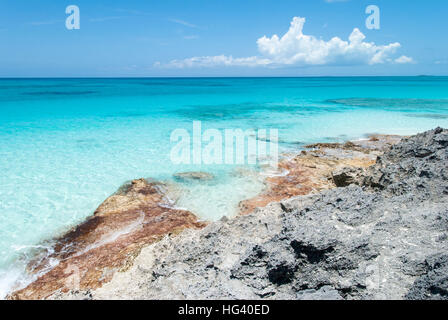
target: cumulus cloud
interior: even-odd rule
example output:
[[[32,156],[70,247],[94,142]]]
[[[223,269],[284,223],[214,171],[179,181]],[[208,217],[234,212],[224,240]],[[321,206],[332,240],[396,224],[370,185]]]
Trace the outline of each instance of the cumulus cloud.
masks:
[[[395,58],[395,62],[399,64],[403,64],[414,63],[414,62],[413,58],[405,56],[406,55],[404,55],[400,57],[396,59]]]
[[[377,45],[372,42],[365,42],[365,36],[358,28],[354,28],[347,41],[335,36],[328,41],[318,39],[314,36],[304,34],[303,30],[306,18],[294,17],[288,31],[282,36],[274,35],[270,37],[263,36],[257,40],[258,49],[260,56],[236,58],[227,55],[194,57],[181,60],[174,60],[166,64],[156,63],[156,66],[179,68],[204,67],[227,66],[246,66],[250,67],[263,66],[273,67],[286,66],[329,65],[369,65],[389,63],[412,63],[413,59],[406,56],[394,58],[395,53],[402,46],[398,42],[382,45]]]

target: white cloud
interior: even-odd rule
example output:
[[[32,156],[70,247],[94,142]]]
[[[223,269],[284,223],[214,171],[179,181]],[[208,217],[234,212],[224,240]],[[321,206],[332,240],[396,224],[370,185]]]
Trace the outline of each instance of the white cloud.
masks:
[[[205,56],[195,57],[179,60],[173,60],[165,65],[159,62],[156,63],[155,66],[166,67],[180,68],[203,67],[230,66],[254,66],[269,65],[271,62],[267,59],[263,59],[255,56],[251,57],[239,58],[234,58],[231,56],[220,55],[218,56]]]
[[[269,37],[263,36],[257,40],[258,50],[262,56],[257,56],[238,58],[223,55],[195,57],[181,60],[174,60],[166,64],[156,63],[156,66],[180,68],[195,67],[234,66],[267,66],[271,67],[288,66],[329,65],[369,65],[389,63],[408,63],[413,62],[412,58],[404,56],[394,60],[394,55],[401,46],[398,42],[382,45],[377,45],[372,42],[365,42],[365,36],[359,29],[355,28],[350,35],[347,41],[334,37],[328,41],[318,39],[314,36],[304,34],[303,29],[306,19],[299,17],[294,17],[287,33],[280,37],[276,35]]]
[[[287,33],[280,38],[276,34],[270,38],[264,36],[257,41],[259,51],[264,55],[270,58],[273,63],[291,65],[314,65],[343,64],[347,63],[354,64],[374,64],[386,62],[390,54],[393,54],[400,47],[400,43],[394,43],[384,46],[377,46],[373,43],[364,42],[365,37],[359,29],[355,28],[349,37],[349,41],[344,41],[337,37],[332,38],[328,41],[320,40],[313,36],[303,34],[303,28],[306,20],[303,18],[296,17],[292,20],[290,28]]]
[[[414,62],[413,58],[409,57],[402,55],[404,56],[398,57],[400,58],[395,59],[395,62],[399,64],[405,64],[414,63]]]

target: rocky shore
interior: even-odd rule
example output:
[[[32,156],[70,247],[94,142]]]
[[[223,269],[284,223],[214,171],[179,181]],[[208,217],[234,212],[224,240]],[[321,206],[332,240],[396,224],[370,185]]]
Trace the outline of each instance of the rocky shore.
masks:
[[[12,299],[44,299],[57,292],[64,292],[74,289],[86,290],[98,288],[104,283],[110,280],[115,272],[125,270],[131,266],[133,260],[144,246],[157,241],[166,235],[176,234],[187,228],[197,229],[205,227],[206,223],[198,221],[197,217],[190,212],[173,208],[171,201],[166,195],[167,186],[157,182],[153,182],[143,179],[138,179],[130,182],[122,186],[117,192],[102,203],[91,218],[55,241],[56,245],[52,248],[52,252],[42,252],[43,258],[32,262],[28,267],[30,273],[36,273],[47,268],[55,260],[60,262],[24,289],[15,292],[8,297]]]
[[[280,164],[281,174],[266,178],[266,189],[261,195],[240,203],[241,215],[207,224],[198,221],[194,214],[168,206],[164,185],[139,179],[126,186],[100,206],[93,217],[61,239],[52,257],[61,260],[59,264],[26,288],[12,294],[9,298],[20,299],[267,299],[448,299],[448,130],[437,129],[404,139],[394,136],[374,136],[367,140],[349,142],[345,144],[320,144],[309,146],[301,154],[288,156]],[[65,271],[69,267],[76,270],[79,289],[68,284],[74,273]],[[37,271],[47,262],[42,261],[31,266]]]

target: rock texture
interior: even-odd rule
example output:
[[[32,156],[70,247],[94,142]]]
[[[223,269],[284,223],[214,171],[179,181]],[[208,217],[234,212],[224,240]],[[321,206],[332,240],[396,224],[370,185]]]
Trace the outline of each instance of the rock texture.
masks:
[[[68,294],[53,294],[54,299],[80,298],[85,299],[197,299],[223,298],[252,299],[448,299],[448,131],[438,128],[401,141],[384,153],[372,167],[347,173],[343,185],[350,185],[309,195],[292,197],[255,210],[250,214],[211,224],[201,230],[187,230],[175,237],[166,236],[160,241],[143,248],[128,271],[115,273],[112,280],[100,288],[90,291],[73,291]]]
[[[322,143],[305,146],[306,150],[297,155],[291,157],[287,157],[279,162],[278,170],[285,174],[275,175],[267,178],[265,182],[267,186],[266,190],[252,199],[243,200],[240,204],[240,214],[246,214],[251,213],[255,208],[262,207],[272,202],[287,199],[295,196],[321,192],[324,190],[342,186],[346,186],[354,182],[352,175],[356,175],[362,168],[366,168],[374,164],[377,157],[383,153],[385,149],[399,142],[402,137],[387,135],[375,135],[366,140],[361,140],[342,144],[338,143]]]
[[[47,268],[55,261],[59,262],[56,266],[25,288],[10,295],[9,299],[41,299],[46,298],[56,292],[64,292],[74,289],[95,289],[111,279],[114,273],[119,270],[126,270],[140,251],[142,247],[158,240],[166,234],[175,234],[186,228],[202,228],[206,224],[197,221],[197,217],[188,211],[173,209],[170,205],[170,201],[166,196],[166,185],[141,179],[126,184],[99,206],[92,217],[56,241],[52,252],[43,253],[44,259],[35,261],[29,265],[30,272],[35,273]]]

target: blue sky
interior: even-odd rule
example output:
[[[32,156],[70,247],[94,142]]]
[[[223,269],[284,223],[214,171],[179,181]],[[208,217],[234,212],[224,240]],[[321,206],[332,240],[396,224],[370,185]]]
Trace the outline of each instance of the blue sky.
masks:
[[[0,77],[103,77],[126,76],[290,76],[385,75],[448,75],[448,20],[448,2],[444,0],[274,0],[97,0],[93,1],[81,0],[1,0],[0,5]],[[365,8],[373,3],[381,9],[381,30],[368,30],[365,25]],[[72,4],[78,5],[81,15],[81,29],[68,31],[65,26],[65,7]],[[294,27],[285,39],[280,38],[289,31],[292,22]],[[336,36],[337,41],[329,41]]]

